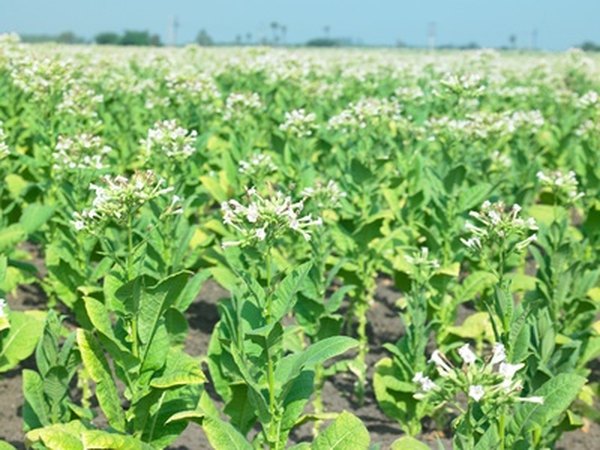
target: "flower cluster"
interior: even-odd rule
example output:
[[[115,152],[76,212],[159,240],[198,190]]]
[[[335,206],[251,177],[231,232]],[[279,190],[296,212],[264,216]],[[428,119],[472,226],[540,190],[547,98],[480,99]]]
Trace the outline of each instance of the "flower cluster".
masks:
[[[3,128],[2,127],[2,123],[0,120],[0,160],[8,156],[10,152],[7,144],[6,143],[6,135]]]
[[[221,94],[215,81],[210,75],[203,73],[194,73],[193,75],[179,74],[170,74],[165,77],[166,86],[171,96],[173,96],[178,103],[183,104],[191,100],[197,100],[203,103],[204,107],[209,107],[221,98]]]
[[[394,99],[364,98],[357,102],[351,104],[337,115],[330,118],[328,125],[330,129],[341,131],[345,133],[367,128],[369,126],[392,122],[400,120],[400,116],[401,108],[399,103]]]
[[[425,247],[421,247],[419,251],[415,252],[412,256],[408,255],[405,255],[404,258],[407,262],[415,266],[422,268],[434,269],[438,269],[440,266],[439,260],[430,257],[429,248]]]
[[[333,180],[329,180],[326,184],[318,180],[313,187],[308,187],[302,190],[301,194],[304,198],[308,198],[312,199],[319,209],[334,208],[338,206],[343,198],[347,197],[347,193],[341,190],[338,184]]]
[[[224,242],[222,247],[254,245],[260,242],[271,242],[284,234],[289,230],[299,233],[307,241],[311,239],[310,229],[315,226],[320,226],[322,222],[321,218],[313,218],[311,214],[301,216],[304,208],[304,199],[297,202],[280,192],[268,197],[260,196],[253,187],[247,191],[248,205],[244,205],[235,200],[230,200],[221,204],[224,224],[233,227],[241,236],[241,240]]]
[[[478,73],[464,74],[447,73],[440,81],[441,85],[453,92],[459,93],[463,95],[467,93],[474,96],[481,95],[485,89],[484,80]]]
[[[104,101],[103,95],[96,92],[93,89],[87,88],[80,83],[75,83],[67,90],[65,92],[61,101],[57,106],[57,112],[81,118],[93,118],[97,116],[96,110],[98,105]]]
[[[541,171],[537,172],[537,177],[542,187],[551,191],[559,201],[563,201],[567,204],[571,204],[584,196],[584,193],[578,191],[578,182],[574,171],[564,172],[557,170],[558,171],[546,172]]]
[[[95,196],[92,202],[92,208],[79,212],[75,212],[73,216],[72,225],[78,231],[86,229],[90,230],[99,225],[111,221],[123,223],[145,204],[157,198],[171,193],[174,188],[166,186],[166,181],[158,177],[151,171],[136,172],[129,178],[122,176],[103,176],[101,185],[92,184],[89,189],[94,192]],[[182,214],[181,200],[177,195],[173,195],[170,203],[162,215]]]
[[[313,113],[308,113],[303,109],[299,109],[289,112],[285,112],[284,121],[279,128],[283,131],[298,138],[309,137],[313,134],[313,132],[316,127],[316,115]]]
[[[7,303],[5,299],[4,298],[0,298],[0,318],[2,318],[6,316],[6,314],[5,310],[7,306]]]
[[[186,159],[196,152],[196,146],[197,132],[194,130],[190,131],[178,125],[176,120],[165,120],[156,122],[153,128],[148,130],[147,137],[140,142],[143,147],[143,155],[145,159],[149,159],[154,153],[162,154],[169,158],[182,159]]]
[[[413,378],[413,382],[417,384],[418,392],[413,396],[420,400],[427,400],[433,403],[436,408],[448,402],[454,401],[459,393],[464,393],[470,401],[478,403],[486,402],[495,406],[520,402],[543,404],[544,399],[538,396],[526,397],[520,397],[523,386],[522,381],[514,377],[525,365],[521,363],[513,364],[506,362],[506,353],[503,345],[498,343],[493,346],[492,354],[486,362],[482,363],[467,343],[458,349],[458,353],[463,362],[462,367],[455,367],[444,354],[437,350],[433,352],[430,361],[434,364],[439,376],[437,382],[418,371]]]
[[[503,202],[492,203],[486,200],[482,205],[480,211],[472,211],[468,214],[477,221],[477,225],[468,221],[465,226],[466,230],[472,235],[467,239],[461,238],[461,242],[471,251],[478,252],[483,248],[496,242],[507,244],[510,251],[514,249],[521,251],[529,245],[529,244],[537,239],[537,234],[528,235],[530,231],[536,231],[538,228],[534,219],[530,218],[526,220],[520,217],[521,207],[516,203],[508,210]]]
[[[264,178],[267,175],[277,170],[277,168],[273,162],[270,155],[262,153],[256,153],[247,160],[241,160],[239,163],[239,172],[255,180]]]
[[[489,137],[509,137],[522,130],[527,130],[532,133],[536,133],[545,123],[544,117],[538,110],[531,111],[517,111],[500,113],[490,112],[478,112],[470,114],[461,119],[452,118],[447,116],[429,118],[425,123],[426,127],[432,135],[433,139],[439,135],[449,136],[454,138],[477,139],[485,139]]]
[[[226,98],[225,111],[223,117],[225,121],[239,120],[251,113],[259,111],[263,108],[263,104],[258,94],[256,93],[237,93],[233,92]]]
[[[576,100],[579,107],[585,109],[596,105],[600,102],[600,97],[597,92],[593,91],[588,91]]]
[[[104,156],[111,152],[111,148],[103,144],[102,140],[100,137],[87,133],[83,133],[72,137],[59,136],[53,155],[53,169],[57,171],[61,171],[65,172],[70,171],[91,169],[94,170],[100,170],[106,167],[103,161]]]

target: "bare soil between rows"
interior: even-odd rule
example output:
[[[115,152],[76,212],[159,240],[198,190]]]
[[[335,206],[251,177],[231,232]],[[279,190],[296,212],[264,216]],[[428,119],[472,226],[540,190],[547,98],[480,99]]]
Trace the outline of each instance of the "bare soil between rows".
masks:
[[[394,305],[399,294],[393,290],[385,280],[380,280],[375,301],[368,314],[368,330],[370,342],[369,365],[369,383],[364,404],[358,405],[353,396],[354,378],[349,374],[339,374],[326,382],[323,395],[326,411],[338,412],[347,410],[355,414],[364,422],[370,433],[372,444],[380,444],[381,449],[388,449],[392,442],[402,435],[398,423],[384,415],[377,405],[371,385],[373,367],[378,360],[386,355],[383,343],[393,343],[400,337],[402,329],[397,310]],[[187,352],[193,356],[205,355],[213,328],[218,321],[217,302],[227,296],[227,292],[210,280],[203,287],[199,296],[187,312],[189,331],[185,346]],[[22,423],[22,368],[34,368],[34,358],[29,358],[13,371],[0,375],[0,438],[24,450]],[[584,428],[565,434],[556,448],[566,450],[600,450],[600,424],[587,421]],[[45,309],[45,299],[42,292],[34,286],[20,287],[17,295],[8,298],[12,310]],[[191,423],[177,440],[170,446],[168,450],[202,450],[211,448],[201,428]],[[425,434],[420,438],[436,449],[438,439],[446,449],[451,449],[450,438],[434,432]],[[311,426],[303,426],[291,435],[290,440],[296,442],[312,439]],[[591,377],[596,382],[600,380],[600,371],[594,371]],[[469,311],[464,311],[458,316],[466,316]]]

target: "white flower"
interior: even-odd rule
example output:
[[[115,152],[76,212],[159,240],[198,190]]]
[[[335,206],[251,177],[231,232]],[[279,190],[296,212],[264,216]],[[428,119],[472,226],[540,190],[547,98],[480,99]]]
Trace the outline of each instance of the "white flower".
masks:
[[[465,364],[469,365],[473,364],[476,360],[477,358],[475,354],[473,353],[468,344],[466,344],[459,348],[458,352],[460,356],[463,360]]]
[[[538,404],[542,405],[543,403],[544,405],[544,397],[538,396],[533,396],[531,397],[517,398],[518,401],[523,402]]]
[[[504,363],[505,362],[501,363],[498,369],[498,373],[502,375],[506,380],[511,380],[516,373],[522,368],[525,367],[523,363],[516,364]]]
[[[5,317],[5,313],[4,309],[6,308],[7,304],[6,300],[2,298],[0,298],[0,317]]]
[[[489,365],[493,365],[501,363],[505,361],[506,359],[506,354],[504,345],[501,343],[497,343],[494,345],[492,358]]]
[[[444,377],[450,375],[453,369],[446,361],[444,356],[439,350],[435,350],[432,354],[429,361],[434,363],[440,375]]]
[[[280,125],[279,129],[299,138],[308,137],[312,135],[313,129],[315,128],[316,116],[314,113],[308,113],[303,109],[298,109],[285,113],[285,121]]]
[[[483,397],[485,393],[483,386],[479,385],[470,385],[468,391],[468,396],[477,402],[479,402]]]
[[[178,125],[177,120],[165,120],[156,122],[153,128],[149,129],[146,138],[139,141],[143,147],[143,157],[149,160],[154,153],[163,154],[169,158],[187,159],[196,152],[196,146],[197,132],[194,130],[190,131]]]
[[[265,227],[256,229],[256,230],[255,234],[259,241],[263,241],[266,237],[266,225]]]
[[[424,376],[422,372],[417,372],[413,378],[413,382],[420,384],[421,390],[424,392],[428,392],[437,388],[437,386],[429,377],[425,376]]]

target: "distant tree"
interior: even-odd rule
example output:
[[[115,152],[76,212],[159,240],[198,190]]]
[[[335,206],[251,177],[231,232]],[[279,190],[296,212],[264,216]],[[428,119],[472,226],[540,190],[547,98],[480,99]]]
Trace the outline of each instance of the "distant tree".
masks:
[[[66,31],[59,34],[56,39],[56,42],[67,44],[77,44],[85,42],[84,38],[79,37],[72,32],[70,31]]]
[[[245,36],[246,40],[246,43],[250,44],[252,41],[252,33],[248,32],[247,32]]]
[[[96,35],[94,39],[97,44],[102,45],[120,45],[120,37],[117,33],[111,32],[104,32]]]
[[[600,45],[597,44],[591,41],[587,41],[580,45],[581,49],[588,52],[599,52],[600,50]]]
[[[21,41],[28,43],[39,43],[52,42],[66,44],[77,44],[86,42],[84,39],[76,35],[73,32],[67,31],[57,35],[35,34],[25,35],[21,35]]]
[[[239,34],[237,34],[235,38],[235,41],[236,45],[241,45],[242,43],[242,36]]]
[[[210,36],[206,31],[207,30],[201,29],[198,33],[196,37],[196,43],[201,46],[210,46],[214,45],[213,39]]]
[[[159,36],[155,34],[151,35],[148,31],[142,31],[126,30],[120,40],[120,45],[131,46],[158,46],[162,45]]]
[[[154,46],[162,46],[162,43],[159,35],[157,34],[152,34],[150,37],[149,41],[149,45]]]
[[[329,36],[331,28],[329,25],[325,25],[323,28],[324,34],[328,39],[329,37]]]
[[[509,37],[509,39],[510,45],[513,50],[516,49],[517,42],[517,38],[515,34],[511,34]]]
[[[313,47],[337,47],[341,45],[340,41],[336,39],[326,38],[316,38],[309,40],[306,44],[306,46]]]

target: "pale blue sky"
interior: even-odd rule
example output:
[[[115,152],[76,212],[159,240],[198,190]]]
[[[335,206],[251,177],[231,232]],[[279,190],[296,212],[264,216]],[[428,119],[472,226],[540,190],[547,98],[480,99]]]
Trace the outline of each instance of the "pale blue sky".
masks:
[[[251,32],[255,38],[262,34],[270,36],[269,23],[276,21],[287,26],[287,42],[304,42],[312,37],[323,35],[323,28],[327,25],[331,27],[331,36],[359,39],[366,44],[390,45],[400,40],[413,45],[426,45],[428,23],[436,22],[438,43],[463,44],[474,40],[484,47],[507,45],[509,36],[515,33],[519,47],[529,45],[533,30],[537,30],[539,47],[552,50],[562,50],[587,40],[600,41],[600,0],[425,0],[421,1],[385,0],[217,0],[195,0],[0,0],[0,32],[13,31],[24,33],[57,33],[68,29],[89,39],[101,31],[121,31],[125,29],[144,29],[159,34],[166,40],[169,18],[175,14],[180,23],[178,41],[184,43],[193,40],[199,29],[205,28],[216,41],[232,41],[236,35]]]

